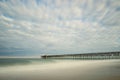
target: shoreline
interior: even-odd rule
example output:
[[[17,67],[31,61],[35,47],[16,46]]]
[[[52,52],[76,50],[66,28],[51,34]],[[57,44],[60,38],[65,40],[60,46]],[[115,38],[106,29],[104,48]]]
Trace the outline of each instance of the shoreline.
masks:
[[[31,80],[105,80],[109,78],[111,78],[108,80],[119,80],[120,78],[120,64],[119,66],[120,60],[81,60],[56,60],[55,62],[51,63],[42,64],[35,63],[28,65],[11,66],[9,67],[0,67],[0,80]]]

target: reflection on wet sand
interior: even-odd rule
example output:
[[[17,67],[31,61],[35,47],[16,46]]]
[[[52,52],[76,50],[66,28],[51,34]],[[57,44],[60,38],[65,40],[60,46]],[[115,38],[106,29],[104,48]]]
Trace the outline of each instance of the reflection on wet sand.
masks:
[[[31,63],[26,65],[16,65],[4,67],[0,67],[0,80],[120,80],[120,61],[119,59],[117,60],[53,60],[54,62],[42,64],[38,62]]]

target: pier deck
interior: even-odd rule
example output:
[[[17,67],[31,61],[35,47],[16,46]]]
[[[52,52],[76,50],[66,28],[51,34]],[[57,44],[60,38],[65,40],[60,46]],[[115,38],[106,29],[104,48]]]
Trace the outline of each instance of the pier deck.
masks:
[[[91,53],[77,54],[69,54],[55,55],[46,55],[40,56],[45,59],[50,58],[63,59],[61,58],[66,59],[64,58],[68,59],[72,59],[70,58],[77,59],[120,59],[120,52],[102,52],[98,53]]]

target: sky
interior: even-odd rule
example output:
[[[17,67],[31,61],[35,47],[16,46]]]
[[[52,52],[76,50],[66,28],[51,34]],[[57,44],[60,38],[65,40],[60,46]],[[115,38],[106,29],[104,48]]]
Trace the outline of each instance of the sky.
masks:
[[[120,51],[120,0],[0,0],[0,56],[21,56],[32,55],[53,54],[67,54],[86,53],[101,52],[116,51]]]

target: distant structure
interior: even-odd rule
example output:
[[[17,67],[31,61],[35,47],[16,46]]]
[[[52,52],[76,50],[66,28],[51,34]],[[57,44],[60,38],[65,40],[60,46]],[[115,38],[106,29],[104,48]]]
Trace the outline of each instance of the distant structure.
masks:
[[[91,53],[77,54],[70,54],[56,55],[46,55],[40,56],[44,59],[52,58],[53,60],[53,58],[56,59],[73,59],[71,58],[76,59],[120,59],[120,52],[102,52],[98,53]]]

